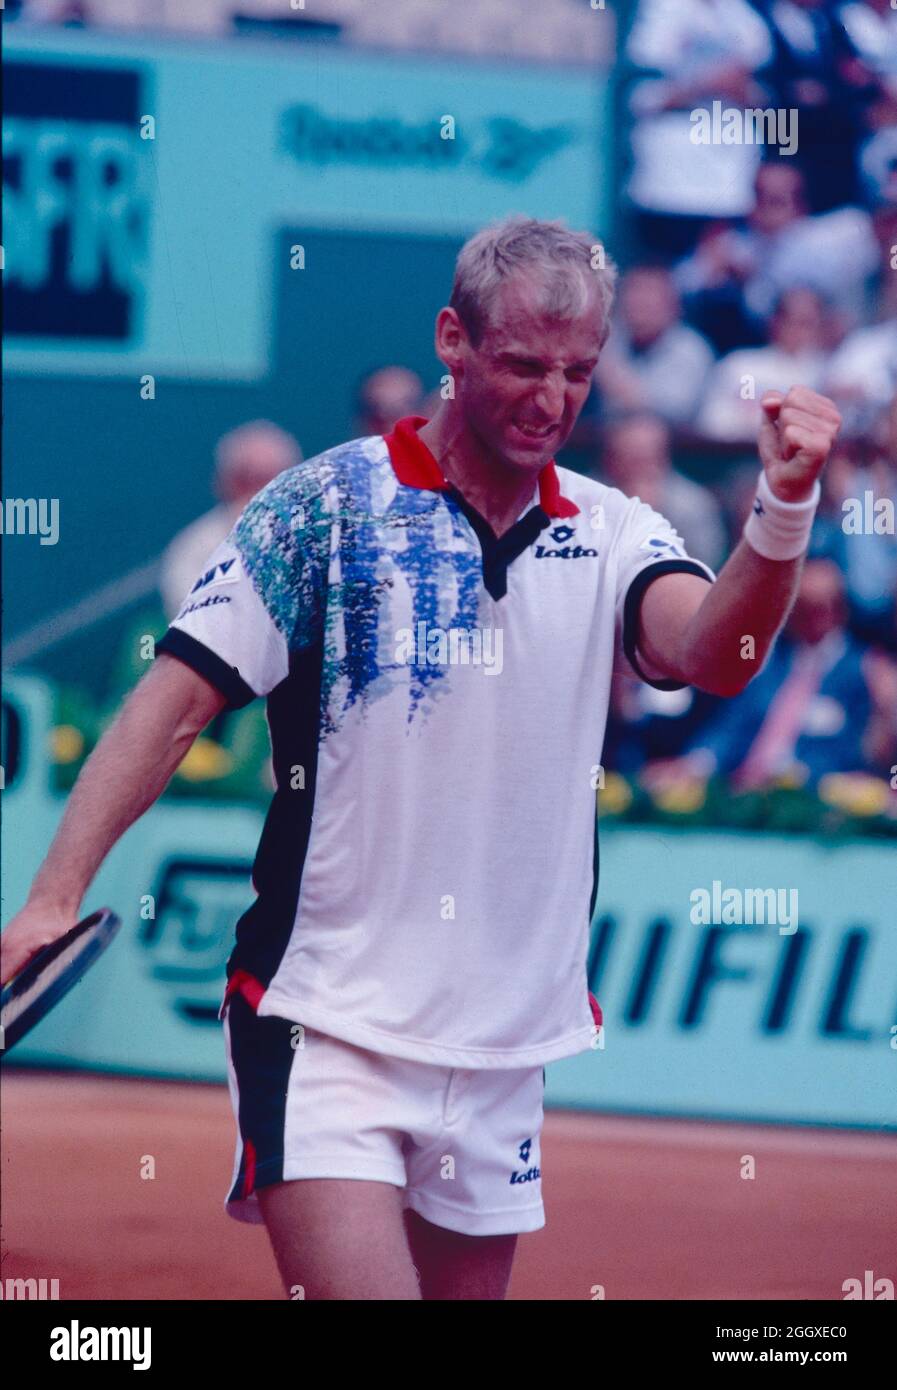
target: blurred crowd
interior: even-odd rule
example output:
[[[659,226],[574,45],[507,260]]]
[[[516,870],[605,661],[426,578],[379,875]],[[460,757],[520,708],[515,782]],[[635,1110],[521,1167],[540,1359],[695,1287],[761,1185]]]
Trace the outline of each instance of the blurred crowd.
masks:
[[[307,41],[346,41],[356,46],[401,51],[462,53],[484,58],[494,55],[581,64],[611,61],[615,30],[613,0],[554,0],[539,0],[522,10],[519,0],[393,0],[383,4],[365,0],[181,0],[6,0],[6,8],[30,22],[80,24],[117,29],[159,29],[217,37],[264,34]]]
[[[628,38],[631,167],[626,190],[638,251],[620,284],[616,327],[598,370],[592,413],[600,477],[654,504],[674,522],[691,552],[717,568],[740,534],[754,492],[759,401],[764,391],[804,383],[833,397],[845,418],[840,440],[824,476],[823,497],[796,605],[767,665],[740,698],[724,702],[689,691],[666,693],[619,679],[604,761],[659,794],[684,783],[721,776],[737,792],[784,786],[826,787],[838,773],[870,778],[889,788],[897,755],[897,341],[897,10],[886,0],[676,0],[640,0]],[[778,142],[702,143],[693,137],[701,111],[722,130],[725,111],[773,113],[763,132]]]

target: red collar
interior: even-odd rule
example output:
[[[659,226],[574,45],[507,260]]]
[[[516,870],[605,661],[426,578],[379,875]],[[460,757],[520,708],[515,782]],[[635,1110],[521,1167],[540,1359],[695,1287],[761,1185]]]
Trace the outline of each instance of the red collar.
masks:
[[[399,482],[406,486],[430,490],[446,490],[449,485],[443,474],[435,457],[418,435],[417,430],[428,422],[426,417],[410,416],[397,421],[392,433],[385,437],[394,471]],[[569,499],[561,495],[555,463],[552,459],[541,471],[538,477],[541,509],[550,517],[568,517],[578,514],[580,509]]]

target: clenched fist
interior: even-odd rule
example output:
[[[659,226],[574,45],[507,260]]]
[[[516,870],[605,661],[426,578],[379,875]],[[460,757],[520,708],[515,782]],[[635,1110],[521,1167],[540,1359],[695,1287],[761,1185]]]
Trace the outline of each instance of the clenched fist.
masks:
[[[785,394],[773,391],[764,393],[760,403],[764,413],[759,434],[759,453],[771,490],[784,502],[799,502],[807,499],[829,456],[841,424],[841,417],[832,401],[807,387],[795,385]]]

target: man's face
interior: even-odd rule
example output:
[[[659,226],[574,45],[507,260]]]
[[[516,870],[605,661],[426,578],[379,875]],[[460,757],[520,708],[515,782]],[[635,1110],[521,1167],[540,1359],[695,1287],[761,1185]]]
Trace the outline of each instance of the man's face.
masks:
[[[844,586],[841,574],[834,562],[819,559],[807,562],[802,574],[797,597],[788,622],[788,631],[793,638],[811,645],[817,644],[830,633],[843,627],[845,621]]]
[[[243,507],[264,487],[284,470],[296,461],[281,440],[260,433],[244,442],[239,455],[221,481],[220,490],[224,500],[239,508]]]
[[[678,315],[678,299],[671,279],[664,271],[631,271],[622,284],[620,294],[620,311],[622,320],[635,346],[648,346],[664,333],[675,321]]]
[[[547,317],[541,304],[539,279],[518,274],[507,278],[493,301],[481,342],[475,347],[462,329],[450,354],[443,353],[456,381],[456,397],[467,426],[487,450],[509,464],[538,472],[565,443],[589,393],[592,373],[598,361],[603,329],[596,293],[591,295],[586,310],[575,318],[560,320]]]
[[[778,232],[801,216],[804,211],[802,191],[803,185],[799,171],[778,164],[763,168],[759,171],[756,182],[756,203],[750,219],[753,226],[762,232],[769,234]]]
[[[360,423],[363,433],[374,434],[387,434],[401,418],[419,413],[423,395],[422,383],[415,373],[403,367],[393,366],[381,369],[373,374],[366,382],[362,401],[362,416]]]
[[[670,470],[671,464],[668,431],[661,421],[639,418],[615,426],[609,434],[604,463],[604,469],[609,479],[627,495],[638,495],[647,501],[661,487]]]
[[[771,338],[774,344],[790,354],[796,354],[821,350],[824,344],[824,321],[822,307],[816,295],[810,290],[794,290],[784,297],[771,326]]]

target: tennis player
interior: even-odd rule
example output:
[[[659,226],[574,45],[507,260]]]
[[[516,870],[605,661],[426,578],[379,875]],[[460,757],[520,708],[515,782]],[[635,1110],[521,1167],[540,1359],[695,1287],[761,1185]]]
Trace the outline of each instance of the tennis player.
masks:
[[[743,538],[718,576],[687,555],[675,530],[645,503],[554,464],[582,408],[608,330],[615,273],[588,235],[520,217],[483,230],[461,249],[449,305],[436,318],[436,350],[447,371],[443,401],[432,419],[404,418],[389,435],[352,440],[289,469],[258,494],[205,566],[157,650],[157,658],[84,768],[26,906],[3,934],[5,976],[71,925],[94,874],[119,835],[157,798],[198,734],[219,710],[266,696],[277,785],[254,864],[255,901],[239,922],[222,1011],[238,1140],[227,1209],[239,1219],[265,1221],[288,1295],[318,1299],[499,1299],[505,1296],[517,1235],[543,1226],[541,1136],[545,1063],[595,1047],[599,1018],[586,986],[587,941],[594,900],[595,791],[613,670],[624,670],[664,690],[691,684],[726,697],[740,691],[759,668],[790,608],[820,491],[818,479],[840,424],[832,402],[801,386],[763,397],[758,492]]]

